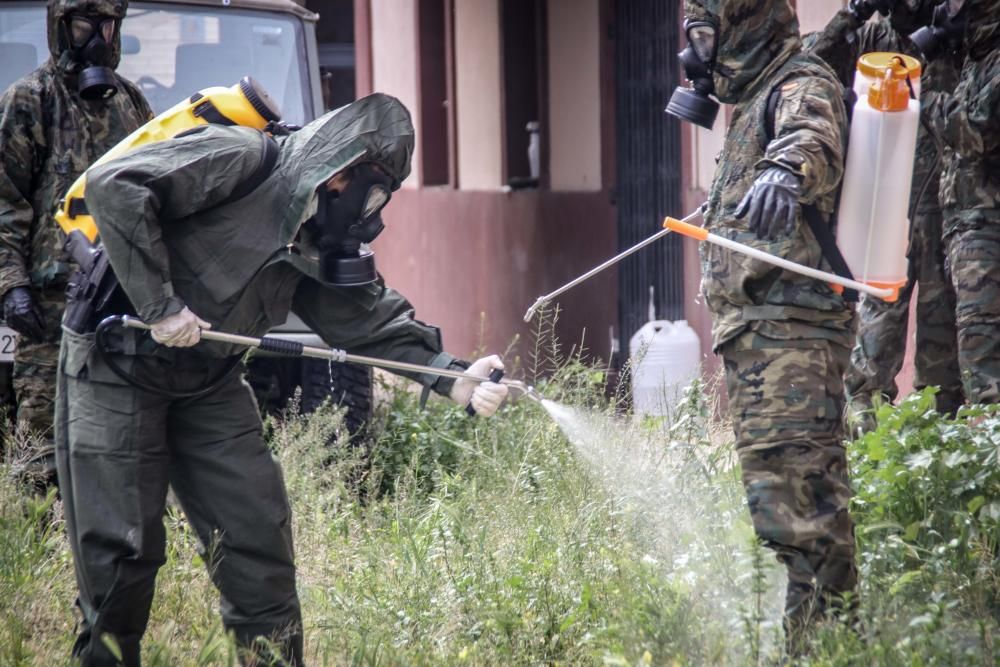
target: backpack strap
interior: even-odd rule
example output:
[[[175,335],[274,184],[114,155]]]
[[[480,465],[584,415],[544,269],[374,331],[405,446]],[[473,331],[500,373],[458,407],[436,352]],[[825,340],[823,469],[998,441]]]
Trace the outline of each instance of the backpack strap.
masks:
[[[263,143],[263,150],[260,162],[252,173],[237,185],[230,195],[214,206],[220,206],[227,205],[243,198],[253,192],[269,177],[275,166],[278,158],[279,150],[277,142],[268,134],[261,132],[260,136]]]
[[[837,244],[832,228],[838,216],[835,209],[829,224],[824,220],[817,206],[802,204],[801,208],[804,219],[819,244],[823,257],[838,276],[854,280],[853,275]],[[776,110],[781,96],[780,83],[769,92],[765,112],[765,131],[768,144],[776,137]],[[857,97],[852,88],[846,88],[844,94],[845,104],[849,110],[853,110],[853,100]],[[853,304],[858,301],[858,294],[856,290],[845,288],[843,292],[844,300]]]

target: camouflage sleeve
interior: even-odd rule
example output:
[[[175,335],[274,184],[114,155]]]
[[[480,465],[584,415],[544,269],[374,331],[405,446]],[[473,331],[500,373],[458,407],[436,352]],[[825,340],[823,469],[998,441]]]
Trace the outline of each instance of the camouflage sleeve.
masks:
[[[780,86],[781,94],[775,113],[775,138],[768,144],[764,157],[756,166],[757,172],[771,166],[783,167],[801,177],[802,184],[801,202],[811,204],[838,188],[843,172],[844,146],[846,142],[847,123],[841,88],[835,81],[817,77],[790,78]]]
[[[25,259],[30,255],[31,228],[35,215],[31,202],[31,191],[36,158],[39,148],[45,144],[45,134],[40,123],[42,116],[39,98],[26,88],[14,83],[0,99],[0,296],[15,287],[30,285]]]
[[[119,158],[93,168],[87,172],[86,203],[94,219],[116,275],[139,315],[147,322],[155,322],[182,309],[184,304],[173,292],[167,249],[163,241],[162,226],[172,220],[179,220],[223,202],[259,165],[263,151],[258,132],[249,129],[204,126],[204,130],[179,138],[143,146]]]
[[[140,120],[140,124],[143,124],[154,118],[155,115],[141,91],[135,84],[119,76],[119,80],[129,96],[136,108],[137,116]]]
[[[301,280],[295,295],[292,310],[330,346],[344,349],[351,353],[442,368],[465,369],[468,364],[443,351],[439,329],[414,319],[414,308],[401,294],[380,284],[354,288],[336,288],[324,285],[312,279]],[[443,395],[450,393],[454,379],[408,372],[397,372]]]
[[[889,21],[893,28],[898,34],[908,36],[919,28],[930,24],[935,6],[939,4],[939,0],[898,0],[893,7]]]
[[[819,57],[834,70],[843,85],[848,85],[853,77],[853,72],[858,55],[858,32],[862,25],[854,15],[846,9],[841,9],[836,13],[831,21],[820,32],[811,34],[806,41],[807,49]]]

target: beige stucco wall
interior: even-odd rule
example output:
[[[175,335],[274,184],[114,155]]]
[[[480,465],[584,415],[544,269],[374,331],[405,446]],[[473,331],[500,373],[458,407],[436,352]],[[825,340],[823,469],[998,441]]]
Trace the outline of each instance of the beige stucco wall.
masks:
[[[844,6],[843,0],[798,0],[796,4],[800,25],[800,29],[803,34],[819,30],[823,28],[837,10]]]
[[[455,46],[455,71],[458,179],[460,188],[466,190],[487,190],[498,189],[503,185],[501,144],[502,136],[500,17],[498,0],[457,0],[454,4]]]
[[[420,128],[419,116],[418,75],[415,55],[417,51],[416,0],[371,0],[372,62],[373,87],[375,91],[391,94],[397,97],[406,105],[413,117],[414,126]],[[403,187],[415,188],[420,186],[420,169],[413,169],[410,176],[404,183]],[[419,154],[421,142],[418,132],[413,162],[414,166],[420,164]]]
[[[548,0],[548,46],[549,116],[547,126],[549,137],[549,163],[552,190],[596,191],[601,189],[601,137],[599,0]]]

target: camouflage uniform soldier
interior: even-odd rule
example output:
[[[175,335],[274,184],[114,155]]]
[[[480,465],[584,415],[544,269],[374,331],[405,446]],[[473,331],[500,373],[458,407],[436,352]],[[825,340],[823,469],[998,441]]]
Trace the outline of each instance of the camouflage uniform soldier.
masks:
[[[944,250],[941,238],[942,215],[936,192],[942,158],[939,141],[924,127],[920,127],[910,199],[909,281],[893,304],[876,298],[863,298],[861,302],[859,333],[846,377],[846,386],[856,412],[869,411],[876,393],[894,401],[899,391],[895,381],[904,361],[910,302],[914,287],[918,282],[915,367],[915,387],[936,386],[940,389],[936,397],[939,411],[953,414],[964,401],[957,359],[953,289],[944,269]],[[822,33],[813,36],[808,48],[828,62],[836,70],[844,86],[853,85],[857,59],[866,52],[889,51],[920,55],[906,36],[928,21],[935,2],[926,0],[907,0],[887,3],[892,7],[891,20],[867,21],[876,7],[860,1],[838,12]],[[951,53],[931,62],[921,76],[921,94],[925,97],[935,91],[952,90],[957,83],[962,55]],[[861,417],[870,424],[871,414],[867,412]]]
[[[957,300],[958,354],[965,390],[970,401],[978,403],[1000,403],[1000,114],[1000,0],[968,0],[964,4],[951,0],[948,5],[956,20],[963,13],[968,26],[964,40],[967,55],[958,85],[953,94],[942,92],[934,93],[925,108],[925,117],[947,145],[939,195],[944,214],[944,234],[949,268]]]
[[[847,507],[850,495],[841,421],[844,404],[842,377],[854,337],[854,310],[828,285],[708,244],[703,246],[703,290],[713,317],[713,345],[724,359],[731,412],[751,516],[757,534],[787,568],[786,627],[790,651],[800,650],[802,631],[856,587],[854,533]],[[842,173],[847,124],[840,83],[822,59],[803,51],[796,14],[787,0],[685,0],[688,40],[710,74],[718,100],[736,105],[709,195],[706,224],[713,232],[812,267],[823,266],[822,250],[804,219],[806,205],[828,225]],[[768,127],[768,100],[775,89],[780,90],[771,134]],[[710,44],[696,44],[707,32],[714,38]],[[685,64],[689,78],[698,86],[697,75]]]
[[[57,363],[65,287],[72,268],[63,251],[63,238],[53,216],[60,198],[92,162],[151,117],[151,111],[138,89],[112,71],[119,63],[121,23],[126,13],[127,0],[48,0],[48,41],[52,57],[40,68],[10,86],[0,99],[0,290],[6,322],[21,335],[15,355],[13,385],[18,400],[17,426],[31,441],[29,473],[39,481],[52,482],[55,474],[52,453],[52,430]]]

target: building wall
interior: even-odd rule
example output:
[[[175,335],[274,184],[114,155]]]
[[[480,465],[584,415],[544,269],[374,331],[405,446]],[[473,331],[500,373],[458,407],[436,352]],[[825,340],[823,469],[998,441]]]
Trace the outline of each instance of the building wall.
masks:
[[[547,32],[554,45],[547,74],[560,79],[546,100],[557,107],[544,117],[560,133],[547,138],[554,152],[551,174],[567,192],[547,187],[511,191],[503,186],[503,90],[499,0],[453,0],[454,46],[453,50],[456,183],[430,187],[416,182],[417,168],[384,212],[387,229],[374,245],[378,267],[388,283],[411,299],[418,318],[441,327],[446,349],[465,357],[478,350],[503,351],[517,339],[514,354],[526,354],[533,327],[521,319],[532,302],[615,253],[615,216],[606,176],[614,161],[601,159],[602,149],[613,135],[613,116],[606,113],[607,99],[613,99],[613,71],[599,25],[602,0],[552,0],[560,19]],[[359,72],[371,61],[372,89],[394,93],[414,112],[419,106],[420,86],[416,0],[355,0],[355,17],[361,29],[356,37]],[[585,336],[589,349],[605,358],[610,348],[609,328],[617,324],[616,275],[610,270],[560,299],[561,312],[558,332],[568,348]],[[359,75],[359,93],[370,92]],[[416,122],[418,151],[424,140]]]
[[[413,55],[417,49],[417,14],[414,0],[371,0],[370,9],[371,33],[372,69],[373,90],[397,96],[410,111],[415,126],[419,127],[419,104],[418,71]],[[411,175],[404,184],[404,188],[420,188],[420,169],[413,169]],[[416,165],[420,164],[420,143],[417,142],[412,163]]]
[[[548,0],[549,122],[549,156],[550,182],[553,190],[597,191],[601,189],[601,110],[600,95],[599,0]]]
[[[468,190],[496,190],[503,185],[502,164],[502,121],[500,44],[499,21],[499,0],[458,0],[454,5],[455,35],[455,61],[458,175],[459,187]]]

